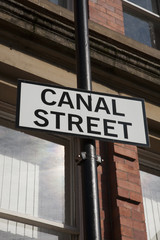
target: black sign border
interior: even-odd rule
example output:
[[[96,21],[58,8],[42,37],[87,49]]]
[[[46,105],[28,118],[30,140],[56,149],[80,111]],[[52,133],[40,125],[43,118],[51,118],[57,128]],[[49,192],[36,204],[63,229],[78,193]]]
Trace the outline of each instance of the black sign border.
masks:
[[[114,142],[118,143],[122,143],[130,145],[141,146],[149,147],[150,145],[148,133],[148,128],[146,115],[144,99],[140,98],[134,98],[125,96],[121,96],[117,95],[104,93],[79,89],[55,85],[29,81],[30,80],[18,79],[17,90],[17,98],[16,117],[16,127],[21,129],[25,129],[37,131],[41,131],[50,132],[62,135],[61,134],[74,136],[86,139],[93,139],[107,142],[111,142],[114,143]],[[67,90],[71,90],[76,92],[80,92],[89,93],[93,94],[106,96],[120,98],[137,101],[140,101],[142,105],[143,117],[145,132],[145,134],[146,144],[131,142],[126,141],[122,140],[107,139],[103,138],[90,136],[80,135],[74,133],[70,133],[66,132],[66,133],[52,130],[32,128],[30,127],[25,127],[19,126],[20,107],[21,101],[20,103],[21,93],[21,83],[25,83],[34,85],[38,85],[46,87],[50,87]]]

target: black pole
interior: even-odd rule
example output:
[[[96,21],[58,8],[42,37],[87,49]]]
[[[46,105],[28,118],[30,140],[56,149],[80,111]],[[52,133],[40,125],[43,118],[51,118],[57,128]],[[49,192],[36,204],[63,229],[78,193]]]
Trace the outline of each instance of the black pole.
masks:
[[[97,167],[96,158],[95,141],[93,140],[87,139],[81,141],[81,150],[86,153],[85,159],[81,162],[82,174],[82,185],[84,209],[84,221],[85,225],[84,225],[86,240],[101,240],[100,214],[99,207],[98,189],[97,176]],[[76,48],[77,70],[77,86],[78,88],[91,91],[92,89],[91,79],[90,56],[89,46],[88,27],[88,0],[74,0],[75,16]]]
[[[92,90],[91,77],[90,58],[89,44],[88,29],[88,7],[87,0],[75,0],[74,2],[74,6],[75,12],[74,10],[75,20],[75,30],[76,36],[75,34],[76,40],[76,51],[77,69],[77,87],[83,89],[88,90]]]

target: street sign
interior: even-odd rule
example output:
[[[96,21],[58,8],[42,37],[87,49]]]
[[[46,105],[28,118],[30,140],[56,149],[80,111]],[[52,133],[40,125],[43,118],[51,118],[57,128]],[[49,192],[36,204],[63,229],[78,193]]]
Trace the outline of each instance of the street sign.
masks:
[[[119,142],[123,142],[129,144],[149,146],[148,133],[145,112],[144,102],[142,99],[132,98],[122,96],[99,93],[97,92],[83,91],[76,89],[67,88],[41,84],[20,80],[18,84],[17,111],[17,116],[16,123],[18,127],[44,130],[49,131],[66,134],[71,134],[77,136]]]

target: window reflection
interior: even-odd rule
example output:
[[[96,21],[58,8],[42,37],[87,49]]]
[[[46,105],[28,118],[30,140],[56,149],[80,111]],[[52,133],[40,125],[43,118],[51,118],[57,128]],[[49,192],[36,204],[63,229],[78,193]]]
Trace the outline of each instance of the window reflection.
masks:
[[[28,224],[18,223],[13,221],[2,219],[0,219],[0,227],[1,225],[0,234],[0,239],[3,240],[69,240],[71,239],[69,235],[68,234],[60,233],[55,232],[51,230],[47,230],[42,228],[38,228],[34,226],[26,225]]]
[[[137,41],[154,48],[160,49],[160,32],[159,23],[148,21],[150,20],[145,20],[141,18],[136,16],[129,12],[124,12],[124,19],[125,35]]]
[[[159,22],[153,17],[152,12],[159,14],[158,7],[158,1],[154,0],[128,0],[128,1],[137,5],[138,6],[142,7],[141,11],[138,11],[138,8],[136,8],[132,9],[131,4],[129,4],[126,6],[124,6],[124,22],[125,34],[126,36],[144,44],[157,49],[160,49],[160,33]],[[145,10],[151,11],[147,13],[146,12]]]
[[[149,22],[143,20],[139,18],[125,12],[124,13],[124,19],[125,31],[125,35],[137,41],[147,45],[150,46],[152,46],[151,38],[150,33],[150,26]]]
[[[143,200],[145,216],[147,232],[148,240],[159,240],[160,238],[160,177],[144,172],[141,171],[141,182],[142,186]]]
[[[22,133],[4,127],[0,127],[0,206],[1,208],[17,212],[47,219],[64,223],[65,221],[65,197],[64,182],[65,178],[64,173],[64,146]]]

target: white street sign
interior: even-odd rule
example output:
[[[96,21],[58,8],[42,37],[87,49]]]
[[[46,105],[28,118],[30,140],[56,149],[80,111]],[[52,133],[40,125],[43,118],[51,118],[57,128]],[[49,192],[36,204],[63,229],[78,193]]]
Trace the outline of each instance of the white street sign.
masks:
[[[26,81],[19,81],[18,86],[17,111],[17,117],[16,122],[18,127],[37,129],[49,131],[53,131],[59,133],[72,134],[77,136],[119,142],[123,142],[129,144],[142,145],[149,146],[148,133],[145,112],[144,102],[142,99],[138,99],[112,95],[94,92],[84,91],[77,89],[64,88],[55,86],[39,84]]]

